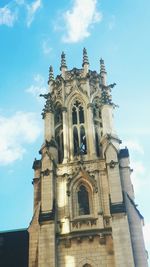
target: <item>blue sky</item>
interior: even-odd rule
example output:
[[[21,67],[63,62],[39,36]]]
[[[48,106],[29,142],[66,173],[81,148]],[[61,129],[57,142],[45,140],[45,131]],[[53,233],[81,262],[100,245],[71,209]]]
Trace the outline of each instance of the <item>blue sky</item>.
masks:
[[[42,92],[46,92],[47,88],[48,73],[49,65],[53,66],[55,75],[59,74],[60,60],[61,51],[65,51],[66,55],[68,68],[76,67],[80,68],[82,64],[82,51],[83,47],[87,48],[91,69],[99,71],[99,61],[100,57],[104,58],[108,76],[108,83],[116,82],[117,86],[113,90],[113,101],[120,106],[114,112],[116,130],[119,136],[123,141],[123,146],[127,145],[130,150],[131,166],[134,170],[132,174],[132,179],[135,189],[136,202],[145,218],[145,225],[144,229],[147,248],[150,250],[150,228],[149,195],[150,180],[149,157],[150,121],[149,117],[150,111],[149,101],[150,97],[149,86],[150,81],[149,70],[150,55],[149,51],[150,45],[150,36],[149,32],[150,24],[150,0],[114,0],[68,0],[58,1],[34,0],[30,1],[24,0],[15,0],[11,1],[1,0],[0,5],[0,200],[0,207],[1,211],[0,228],[2,230],[21,228],[27,227],[32,217],[32,206],[33,190],[31,182],[33,177],[32,164],[35,157],[39,157],[38,152],[43,141],[43,123],[41,113],[44,103],[38,96]]]

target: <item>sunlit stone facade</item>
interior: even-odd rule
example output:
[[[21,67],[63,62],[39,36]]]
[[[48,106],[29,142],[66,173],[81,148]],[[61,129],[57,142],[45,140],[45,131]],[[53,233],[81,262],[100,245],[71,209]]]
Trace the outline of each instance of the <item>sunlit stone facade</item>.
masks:
[[[133,187],[130,178],[129,154],[127,148],[119,149],[120,142],[113,125],[113,111],[115,107],[111,97],[111,90],[116,84],[107,85],[107,74],[105,68],[104,61],[100,59],[100,73],[90,70],[86,49],[83,49],[83,63],[81,69],[74,68],[68,71],[64,52],[61,56],[61,73],[54,79],[52,66],[49,71],[49,92],[43,96],[46,102],[42,114],[45,126],[44,135],[44,142],[40,150],[41,158],[33,162],[34,176],[33,182],[34,190],[34,213],[29,229],[29,267],[142,267],[148,266],[142,231],[143,218],[135,205]]]

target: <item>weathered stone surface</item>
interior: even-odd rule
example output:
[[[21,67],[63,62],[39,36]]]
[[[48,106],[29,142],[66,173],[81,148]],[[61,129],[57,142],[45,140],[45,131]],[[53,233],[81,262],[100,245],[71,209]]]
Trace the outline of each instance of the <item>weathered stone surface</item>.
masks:
[[[41,161],[35,160],[34,164],[35,176],[33,180],[34,190],[34,214],[29,228],[30,240],[29,267],[128,267],[148,267],[147,263],[141,225],[141,220],[134,204],[134,195],[131,184],[129,162],[127,149],[123,151],[119,149],[120,140],[116,134],[113,124],[113,110],[114,106],[112,102],[110,93],[115,84],[108,85],[106,80],[107,76],[103,59],[100,63],[101,65],[100,73],[89,70],[89,63],[86,49],[83,50],[83,69],[74,68],[68,71],[64,53],[62,53],[61,60],[61,74],[54,79],[52,68],[50,69],[49,88],[50,92],[44,96],[46,99],[46,104],[43,111],[43,117],[45,122],[44,137],[44,143],[40,151],[41,157]]]

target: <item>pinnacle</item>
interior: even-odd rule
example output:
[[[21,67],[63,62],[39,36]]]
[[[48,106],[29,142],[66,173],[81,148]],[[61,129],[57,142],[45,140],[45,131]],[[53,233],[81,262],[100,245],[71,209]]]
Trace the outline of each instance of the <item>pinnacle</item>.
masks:
[[[54,79],[53,67],[50,65],[49,70],[49,79],[48,83],[51,81],[55,80]]]
[[[88,64],[89,66],[89,62],[86,48],[83,48],[83,62],[82,66],[83,68],[85,64]]]
[[[62,52],[61,57],[61,63],[60,70],[63,68],[67,68],[66,61],[65,54],[66,53]]]
[[[103,72],[105,72],[106,73],[104,61],[101,57],[100,62],[100,73]]]

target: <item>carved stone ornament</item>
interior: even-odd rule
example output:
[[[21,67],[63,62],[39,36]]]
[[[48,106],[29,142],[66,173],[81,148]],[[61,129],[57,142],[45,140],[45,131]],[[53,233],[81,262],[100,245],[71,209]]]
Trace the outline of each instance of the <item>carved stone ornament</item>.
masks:
[[[46,113],[50,112],[54,112],[54,107],[52,97],[50,93],[46,94],[40,94],[40,96],[45,98],[46,100],[46,102],[42,113],[42,117],[45,118]]]
[[[54,85],[51,95],[52,95],[52,99],[55,103],[58,99],[62,100],[62,77],[60,80],[56,80],[54,83]]]
[[[108,163],[106,164],[112,169],[114,169],[117,164],[118,166],[118,162],[116,162],[112,160]]]
[[[83,74],[83,70],[81,69],[74,68],[71,70],[66,72],[67,79],[70,80],[77,79],[81,79],[83,76],[84,78]]]
[[[104,225],[105,227],[109,227],[110,225],[110,216],[104,216],[103,221],[104,219]]]
[[[55,147],[57,150],[58,145],[57,147],[57,143],[54,137],[52,137],[50,141],[45,140],[47,141],[45,141],[45,145],[47,148],[51,147]]]
[[[94,225],[96,226],[97,222],[97,218],[92,218],[88,217],[86,218],[82,218],[74,219],[72,222],[72,227],[78,229],[82,228],[83,225],[89,227],[87,228],[91,227],[90,228]]]
[[[45,170],[41,172],[43,175],[44,176],[48,176],[49,175],[51,171],[48,169]]]
[[[101,245],[105,245],[106,243],[106,238],[104,234],[100,234],[99,242]]]
[[[88,238],[90,243],[91,242],[94,240],[94,236],[90,235]]]
[[[80,166],[80,167],[77,172],[77,173],[67,179],[67,190],[66,192],[68,196],[70,196],[71,190],[71,186],[72,180],[73,182],[75,178],[80,174],[79,178],[76,180],[80,180],[82,177],[86,177],[86,178],[91,184],[93,188],[93,192],[96,193],[98,192],[98,187],[97,182],[94,175],[90,175],[88,171],[87,173],[84,169],[84,167]],[[81,171],[81,175],[80,173]]]

